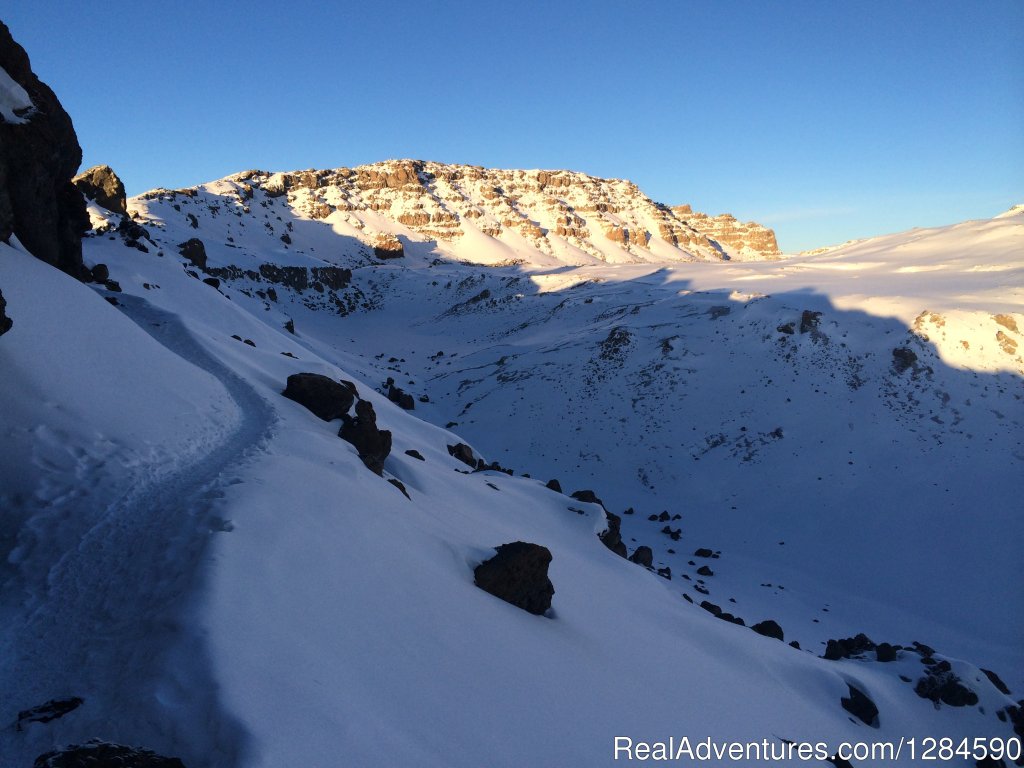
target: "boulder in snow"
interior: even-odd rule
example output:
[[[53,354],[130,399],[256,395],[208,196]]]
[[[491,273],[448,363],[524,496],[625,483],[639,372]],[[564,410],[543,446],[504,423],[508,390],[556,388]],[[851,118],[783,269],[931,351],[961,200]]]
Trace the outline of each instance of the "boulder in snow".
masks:
[[[325,421],[341,418],[348,413],[355,399],[350,389],[342,384],[324,375],[313,373],[299,373],[288,376],[286,389],[281,393],[286,397],[297,402]]]
[[[518,541],[497,547],[495,556],[477,566],[474,572],[475,584],[483,590],[532,614],[543,615],[551,606],[551,600],[555,590],[548,576],[548,567],[553,557],[546,547],[536,544]]]

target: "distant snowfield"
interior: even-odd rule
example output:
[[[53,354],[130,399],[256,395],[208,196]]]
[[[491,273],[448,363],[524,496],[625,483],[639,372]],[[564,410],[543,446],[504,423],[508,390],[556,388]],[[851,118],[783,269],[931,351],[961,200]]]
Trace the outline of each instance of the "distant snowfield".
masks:
[[[5,721],[51,697],[80,695],[87,703],[59,721],[0,731],[0,754],[22,766],[53,745],[98,736],[174,754],[193,766],[586,766],[614,764],[614,739],[828,742],[1013,735],[995,715],[1024,691],[1020,500],[1024,487],[1021,333],[1024,328],[1024,215],[870,239],[821,254],[765,263],[559,264],[480,266],[369,211],[364,226],[403,237],[405,258],[379,264],[339,213],[314,222],[257,189],[251,213],[234,213],[223,181],[190,197],[132,202],[152,234],[145,254],[109,232],[85,240],[86,261],[107,264],[122,293],[79,285],[14,248],[0,245],[0,281],[15,327],[0,340],[1,499],[5,515],[0,677]],[[352,380],[395,439],[384,475],[402,481],[412,499],[366,469],[337,429],[279,394],[288,375],[302,370]],[[474,587],[472,569],[499,545],[518,539],[548,546],[555,594],[550,617],[531,616]],[[937,708],[912,690],[926,668],[911,650],[894,662],[820,659],[824,641],[860,632],[881,643],[926,642],[980,698],[976,706]],[[201,237],[212,267],[350,267],[351,285],[333,292],[223,275],[214,289],[178,253],[177,243]],[[670,581],[613,555],[596,536],[606,525],[602,510],[543,487],[553,476],[567,492],[590,487],[621,520],[626,546],[650,545]],[[785,629],[785,644],[716,618],[697,606],[706,599],[751,624],[771,617]],[[461,441],[517,472],[467,472],[445,447]],[[841,707],[853,684],[879,707],[878,728],[869,727]],[[387,377],[418,398],[414,412],[404,412],[378,391]],[[507,262],[509,247],[481,234],[476,262]],[[1000,694],[980,669],[996,670],[1014,695]],[[698,546],[721,552],[717,559],[693,557]]]

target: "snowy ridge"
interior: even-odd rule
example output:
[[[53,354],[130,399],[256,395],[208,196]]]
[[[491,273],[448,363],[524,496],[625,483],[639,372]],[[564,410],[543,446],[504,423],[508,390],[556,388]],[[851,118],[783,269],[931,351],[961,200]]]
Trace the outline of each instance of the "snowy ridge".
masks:
[[[94,235],[85,241],[86,262],[107,265],[112,281],[90,290],[4,245],[0,279],[16,326],[0,340],[4,403],[0,431],[11,439],[2,501],[21,523],[17,540],[4,541],[3,720],[51,697],[78,695],[86,703],[59,720],[0,731],[0,754],[22,765],[55,744],[102,736],[181,756],[187,766],[376,765],[611,765],[613,738],[827,742],[1013,735],[1004,713],[1024,690],[1017,568],[1023,533],[1015,511],[1021,494],[1023,227],[1014,216],[872,239],[817,256],[775,262],[724,263],[702,246],[649,258],[589,234],[597,256],[563,236],[530,239],[518,223],[493,236],[459,213],[460,236],[440,238],[426,224],[394,224],[396,210],[415,199],[388,185],[358,192],[363,204],[393,196],[392,208],[342,210],[342,182],[303,186],[283,177],[244,174],[187,191],[152,193],[130,201],[134,227],[92,204]],[[280,394],[288,375],[306,370],[353,382],[394,440],[381,478],[368,471],[338,430]],[[498,545],[518,539],[548,546],[555,594],[549,617],[532,616],[474,587],[472,570]],[[652,547],[652,570],[616,557],[596,535],[609,525],[602,509],[545,488],[552,476],[568,491],[591,487],[621,522],[627,548]],[[930,665],[943,661],[978,700],[969,706],[936,705],[914,692]],[[116,563],[139,525],[148,525],[145,554],[68,600],[61,586],[92,564]],[[905,646],[892,661],[820,658],[828,640],[857,634]],[[460,441],[517,472],[469,472],[446,448]],[[878,707],[877,722],[863,722],[842,706],[853,685]],[[398,234],[404,256],[381,261],[373,251],[372,233]],[[416,397],[412,413],[388,401],[387,377]],[[749,630],[765,618],[780,623],[785,643]],[[59,534],[69,523],[85,526],[87,547]],[[705,600],[749,625],[722,621],[698,605]],[[999,691],[981,667],[997,671],[1013,696]],[[318,196],[335,209],[313,216]]]

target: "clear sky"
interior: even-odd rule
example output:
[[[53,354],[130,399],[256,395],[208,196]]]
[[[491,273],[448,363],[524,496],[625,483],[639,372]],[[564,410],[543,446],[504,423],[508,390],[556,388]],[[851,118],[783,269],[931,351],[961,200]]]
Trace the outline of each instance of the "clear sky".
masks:
[[[635,181],[654,200],[757,220],[776,229],[782,249],[791,251],[882,233],[994,215],[1024,200],[1024,4],[1023,0],[730,2],[723,0],[488,2],[325,1],[45,2],[41,0],[4,0],[0,16],[30,55],[35,71],[53,87],[74,120],[84,152],[84,166],[107,162],[122,176],[131,195],[156,186],[187,186],[253,167],[275,170],[345,166],[403,157],[511,168],[566,168]]]

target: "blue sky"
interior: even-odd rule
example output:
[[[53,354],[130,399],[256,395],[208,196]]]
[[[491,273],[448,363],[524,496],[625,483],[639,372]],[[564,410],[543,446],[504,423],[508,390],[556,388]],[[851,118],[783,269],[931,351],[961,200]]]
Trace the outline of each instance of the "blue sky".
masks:
[[[28,51],[37,73],[53,87],[74,119],[87,165],[109,162],[134,194],[156,186],[187,186],[251,167],[275,170],[355,165],[399,156],[511,168],[565,168],[635,181],[653,199],[773,225],[784,250],[796,250],[908,228],[991,216],[1024,200],[1024,3],[1019,0],[843,2],[571,2],[322,2],[44,3],[37,0],[6,0],[0,16]]]

